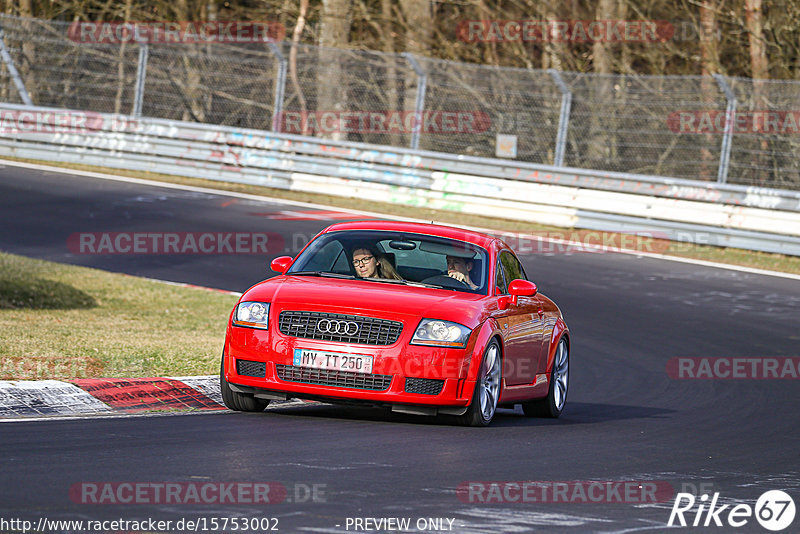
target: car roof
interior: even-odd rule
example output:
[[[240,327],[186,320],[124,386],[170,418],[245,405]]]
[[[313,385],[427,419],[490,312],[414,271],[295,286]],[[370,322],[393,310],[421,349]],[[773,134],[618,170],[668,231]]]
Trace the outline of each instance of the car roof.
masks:
[[[465,241],[488,249],[493,242],[501,242],[497,238],[478,232],[455,227],[426,223],[391,221],[371,221],[344,222],[331,225],[324,230],[325,233],[336,231],[353,230],[371,230],[392,231],[411,232]]]

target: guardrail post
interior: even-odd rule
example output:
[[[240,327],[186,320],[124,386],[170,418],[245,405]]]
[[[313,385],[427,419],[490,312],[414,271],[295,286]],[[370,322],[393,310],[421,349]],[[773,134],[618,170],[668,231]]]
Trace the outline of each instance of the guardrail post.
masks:
[[[4,38],[4,31],[2,27],[0,27],[0,57],[6,66],[20,97],[24,104],[29,106],[33,105],[30,97],[24,85],[24,83],[15,66],[12,58],[7,49]]]
[[[285,91],[287,72],[287,60],[277,45],[273,42],[268,42],[268,46],[279,62],[275,85],[274,107],[272,121],[272,131],[276,132],[280,131],[282,108]]]
[[[722,75],[718,74],[713,74],[722,92],[724,93],[727,100],[725,128],[723,135],[721,148],[720,161],[718,170],[717,183],[726,183],[729,167],[730,157],[732,145],[732,138],[735,121],[735,116],[737,103],[735,95]]]
[[[554,162],[554,166],[563,166],[566,146],[567,135],[571,105],[572,94],[558,71],[554,69],[548,69],[548,71],[562,95],[555,149]]]
[[[414,70],[418,77],[417,93],[415,103],[415,125],[411,137],[410,148],[415,150],[419,148],[420,133],[423,123],[423,113],[425,101],[425,95],[427,83],[427,76],[425,72],[411,53],[406,52],[402,54],[406,59]]]
[[[140,118],[141,114],[143,97],[145,84],[146,70],[149,54],[149,48],[147,42],[139,42],[139,53],[134,98],[132,115]]]

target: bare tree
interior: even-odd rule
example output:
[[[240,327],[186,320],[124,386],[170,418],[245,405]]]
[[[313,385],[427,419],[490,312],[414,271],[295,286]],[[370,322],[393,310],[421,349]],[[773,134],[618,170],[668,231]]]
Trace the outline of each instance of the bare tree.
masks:
[[[117,73],[118,77],[113,112],[119,114],[123,112],[122,107],[122,98],[126,87],[125,64],[125,55],[128,43],[124,40],[119,47],[118,54],[118,62]],[[125,0],[122,15],[123,22],[127,22],[131,20],[132,0]],[[129,112],[132,110],[124,110]]]
[[[764,25],[761,0],[745,0],[746,19],[749,41],[749,47],[750,63],[752,78],[759,79],[764,79],[769,78],[769,73],[763,24]]]
[[[299,82],[297,63],[297,48],[305,27],[309,4],[309,0],[300,0],[300,8],[297,20],[292,33],[292,45],[290,50],[289,65],[289,69],[290,77],[300,105],[301,116],[304,116],[307,111],[307,103],[301,86]],[[308,135],[307,126],[308,122],[304,120],[302,123],[302,135]]]
[[[25,40],[22,44],[22,59],[19,68],[25,86],[28,90],[30,96],[34,103],[38,101],[36,87],[37,88],[33,67],[36,63],[36,53],[33,41],[29,40]],[[19,17],[32,18],[34,14],[33,0],[19,0],[18,7]],[[33,31],[29,21],[23,21],[23,27],[26,33]]]
[[[430,0],[400,0],[400,8],[402,12],[402,16],[406,24],[405,29],[405,50],[413,54],[422,55],[430,55],[430,45],[433,33],[432,6]],[[416,104],[416,94],[419,89],[416,80],[413,91],[411,85],[407,84],[404,94],[404,102],[403,106],[405,110],[415,110]],[[418,117],[417,127],[421,127],[423,117]]]
[[[592,60],[593,72],[601,74],[609,74],[613,72],[614,55],[613,44],[609,39],[598,39],[592,43]],[[599,0],[595,13],[595,20],[600,21],[608,21],[616,19],[618,10],[617,7],[617,0]]]
[[[564,59],[567,54],[567,48],[566,43],[555,39],[555,35],[551,34],[544,37],[544,52],[542,56],[542,69],[552,68],[558,70],[564,70]],[[553,26],[548,22],[559,20],[562,4],[556,2],[554,6],[552,2],[546,2],[543,13],[545,22],[549,29]]]
[[[592,43],[592,63],[594,72],[602,76],[594,79],[592,83],[592,105],[596,106],[596,112],[591,114],[590,135],[586,156],[589,162],[602,162],[603,165],[612,159],[612,154],[615,150],[615,140],[608,130],[613,130],[613,104],[614,99],[612,79],[606,75],[613,73],[614,53],[614,43],[607,39],[598,39]],[[617,16],[617,0],[600,0],[597,4],[594,18],[598,21],[614,21]]]
[[[320,24],[320,38],[319,43],[323,48],[319,50],[319,55],[317,93],[317,103],[316,110],[321,111],[341,111],[345,109],[347,98],[347,88],[344,83],[345,71],[343,66],[336,56],[336,51],[329,48],[342,49],[348,47],[351,24],[351,0],[323,0]],[[347,136],[343,132],[337,131],[330,136],[333,139],[343,139]]]
[[[746,22],[749,40],[750,65],[753,81],[753,90],[752,105],[754,110],[765,110],[768,104],[765,92],[764,79],[769,78],[769,72],[763,28],[762,4],[761,0],[745,0]],[[759,144],[760,152],[757,156],[755,164],[758,168],[758,181],[762,184],[766,183],[769,178],[766,169],[767,163],[768,143],[767,139],[761,138]]]
[[[175,80],[178,86],[183,92],[183,96],[187,104],[187,109],[184,110],[182,120],[188,120],[202,122],[206,120],[206,112],[203,100],[202,80],[199,66],[194,64],[194,61],[200,61],[199,54],[194,54],[184,53],[181,59],[185,76],[185,80]],[[176,0],[173,9],[176,20],[182,22],[193,20],[187,0]],[[183,45],[187,52],[195,47],[191,45]]]
[[[399,4],[406,22],[405,49],[409,52],[417,54],[430,54],[430,44],[433,31],[432,9],[431,0],[399,0]]]
[[[377,36],[380,50],[386,53],[384,59],[386,65],[382,88],[375,92],[382,97],[383,105],[386,110],[399,110],[399,86],[405,80],[398,76],[399,69],[396,53],[396,31],[394,25],[396,19],[393,12],[394,6],[392,0],[380,0],[380,10],[375,15],[364,0],[358,0],[359,13],[369,27]],[[394,132],[388,135],[389,144],[396,146],[403,144],[402,134]]]
[[[701,64],[701,74],[703,78],[701,82],[701,100],[708,110],[715,103],[719,94],[719,89],[712,75],[719,73],[720,59],[716,36],[717,32],[717,22],[718,0],[703,0],[700,4],[700,37],[699,41]],[[705,180],[711,180],[717,163],[712,152],[708,147],[715,145],[715,137],[709,133],[704,136],[705,143],[700,152],[700,161],[699,178]]]

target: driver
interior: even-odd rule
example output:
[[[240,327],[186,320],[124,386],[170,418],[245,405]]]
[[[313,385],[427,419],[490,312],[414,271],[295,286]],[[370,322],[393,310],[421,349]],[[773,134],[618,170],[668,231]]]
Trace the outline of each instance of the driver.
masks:
[[[447,255],[446,258],[448,271],[447,275],[452,278],[467,285],[471,289],[478,289],[477,285],[473,283],[470,277],[470,272],[473,267],[473,260],[456,256]]]

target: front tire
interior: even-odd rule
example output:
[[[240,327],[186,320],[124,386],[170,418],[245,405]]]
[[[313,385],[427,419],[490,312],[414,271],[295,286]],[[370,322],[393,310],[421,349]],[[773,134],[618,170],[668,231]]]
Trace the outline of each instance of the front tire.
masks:
[[[501,359],[500,346],[496,340],[492,340],[484,352],[470,405],[467,411],[459,420],[461,424],[469,426],[488,426],[496,411],[498,399],[500,395],[501,385]]]
[[[224,376],[224,354],[223,356],[220,371],[220,388],[223,400],[226,407],[234,411],[255,412],[262,412],[267,406],[270,400],[261,399],[257,399],[251,394],[245,394],[233,391]]]
[[[529,417],[537,417],[558,418],[561,414],[565,405],[568,388],[569,366],[569,349],[566,339],[562,337],[557,346],[552,370],[551,371],[549,388],[547,397],[527,402],[522,404],[524,414]]]

